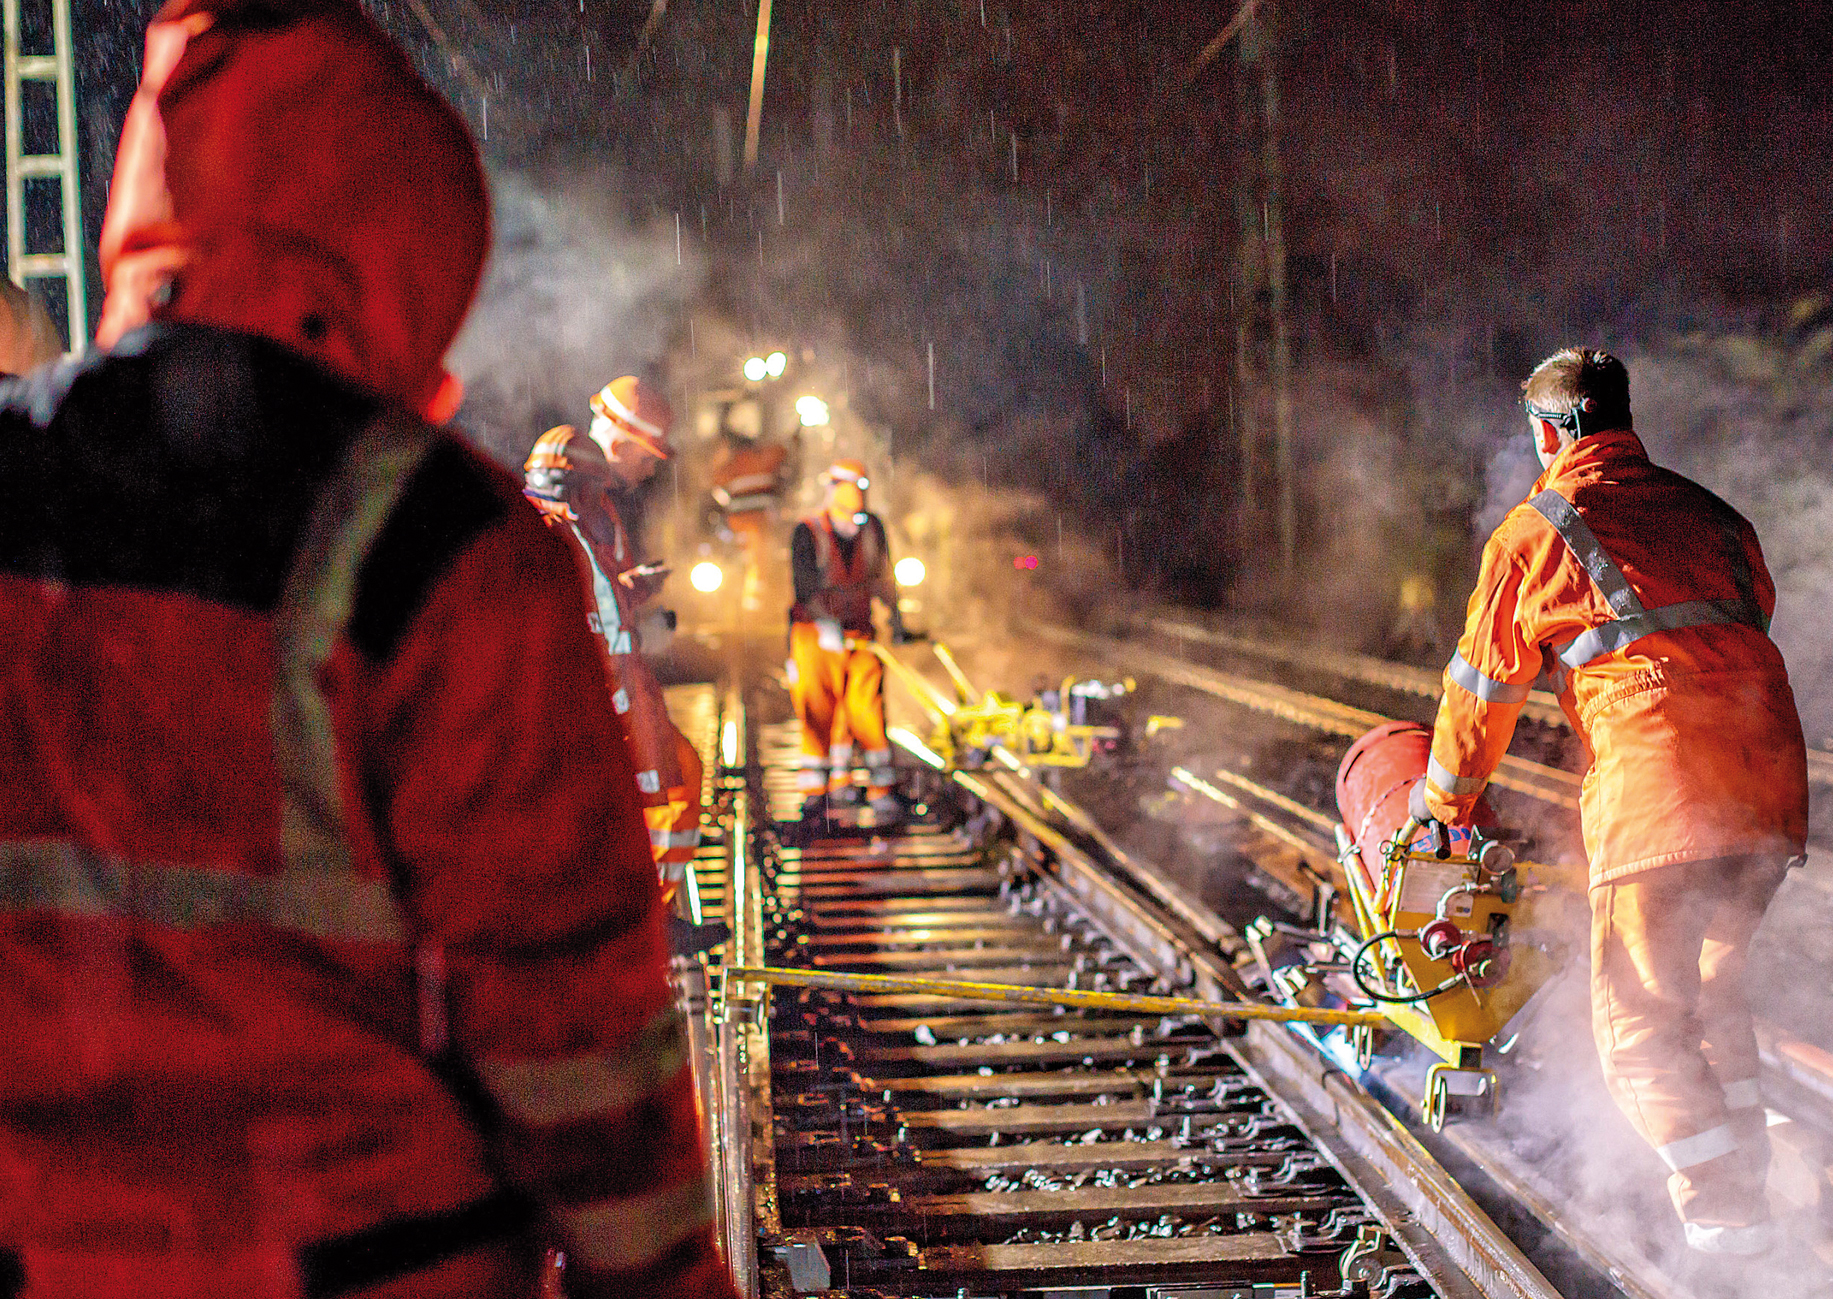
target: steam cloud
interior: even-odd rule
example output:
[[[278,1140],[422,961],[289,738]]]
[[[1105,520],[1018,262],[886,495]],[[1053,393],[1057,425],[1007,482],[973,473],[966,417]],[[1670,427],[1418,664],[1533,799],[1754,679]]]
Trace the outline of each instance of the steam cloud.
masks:
[[[478,300],[449,364],[467,386],[467,401],[460,419],[479,446],[516,468],[535,438],[552,424],[584,422],[587,397],[619,374],[643,374],[662,362],[705,278],[704,260],[693,241],[683,241],[677,262],[676,228],[671,215],[634,216],[622,201],[629,190],[611,168],[583,167],[500,174],[494,178],[495,245]]]

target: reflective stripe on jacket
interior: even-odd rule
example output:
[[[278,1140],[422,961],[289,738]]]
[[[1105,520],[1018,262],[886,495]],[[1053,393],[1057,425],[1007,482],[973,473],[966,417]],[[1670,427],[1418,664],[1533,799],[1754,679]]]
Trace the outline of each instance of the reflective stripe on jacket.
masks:
[[[1588,436],[1562,452],[1521,505],[1512,510],[1488,541],[1459,649],[1446,669],[1427,783],[1436,810],[1449,819],[1471,808],[1505,752],[1528,689],[1544,670],[1592,758],[1581,792],[1581,813],[1594,884],[1663,864],[1755,852],[1798,853],[1806,841],[1805,745],[1782,658],[1766,634],[1776,595],[1753,529],[1731,507],[1691,481],[1651,463],[1634,433],[1619,429]]]
[[[158,1269],[161,1295],[289,1296],[326,1244],[488,1201],[504,1183],[541,1202],[583,1271],[638,1280],[656,1294],[717,1293],[691,1084],[669,986],[655,877],[573,566],[502,475],[452,439],[391,415],[278,346],[214,330],[154,326],[83,362],[0,385],[0,969],[0,1164],[0,1242],[59,1295],[115,1295],[115,1279]],[[432,1065],[437,1058],[477,1077],[498,1117],[488,1122]],[[631,1293],[615,1280],[582,1293]]]
[[[588,625],[605,647],[613,702],[630,749],[637,786],[645,808],[667,807],[667,790],[680,783],[681,775],[674,736],[659,681],[640,654],[634,593],[617,578],[638,565],[608,487],[602,452],[590,438],[569,426],[559,426],[545,433],[537,449],[548,453],[541,482],[557,498],[552,503],[523,490],[549,524],[569,535],[590,591],[593,609],[587,616]]]

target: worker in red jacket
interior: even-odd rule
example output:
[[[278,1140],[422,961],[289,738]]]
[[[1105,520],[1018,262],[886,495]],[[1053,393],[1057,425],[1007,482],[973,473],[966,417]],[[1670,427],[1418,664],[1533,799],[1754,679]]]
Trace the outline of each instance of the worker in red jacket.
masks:
[[[669,717],[660,683],[641,653],[640,606],[659,589],[666,572],[658,565],[639,563],[613,492],[638,488],[674,450],[668,436],[673,412],[654,386],[627,375],[608,384],[589,400],[594,419],[584,437],[568,424],[551,429],[538,440],[524,465],[525,493],[550,524],[561,528],[574,542],[592,593],[593,610],[587,620],[605,647],[614,707],[622,720],[636,763],[636,779],[666,898],[672,899],[698,847],[703,768],[697,752]]]
[[[1670,1191],[1690,1246],[1708,1254],[1756,1255],[1775,1245],[1764,1188],[1769,1157],[1752,1015],[1741,981],[1749,944],[1790,863],[1804,851],[1808,803],[1803,735],[1782,656],[1767,634],[1776,596],[1754,529],[1730,506],[1700,486],[1651,462],[1632,427],[1627,371],[1607,353],[1567,348],[1541,364],[1524,385],[1529,428],[1545,474],[1489,539],[1459,649],[1447,669],[1427,776],[1414,790],[1414,815],[1449,823],[1466,821],[1503,755],[1531,685],[1544,670],[1592,759],[1579,800],[1590,864],[1593,1029],[1609,1086],[1620,1108],[1671,1169]]]
[[[357,7],[341,0],[178,0],[150,28],[142,85],[126,122],[101,250],[109,291],[97,353],[0,384],[0,1011],[0,1272],[34,1299],[478,1299],[528,1296],[542,1238],[563,1248],[576,1296],[730,1296],[715,1248],[686,1045],[669,983],[654,870],[571,560],[502,472],[423,420],[455,395],[439,362],[468,309],[488,245],[486,182],[465,128]]]

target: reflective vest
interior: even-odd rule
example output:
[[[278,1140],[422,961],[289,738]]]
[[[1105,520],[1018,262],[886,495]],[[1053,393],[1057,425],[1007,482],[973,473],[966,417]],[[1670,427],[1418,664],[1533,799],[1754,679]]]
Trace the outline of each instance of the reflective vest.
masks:
[[[1512,510],[1487,544],[1461,643],[1446,670],[1428,777],[1428,792],[1443,816],[1458,817],[1472,807],[1508,746],[1522,703],[1543,671],[1593,758],[1581,789],[1581,813],[1594,884],[1669,863],[1756,852],[1792,855],[1804,849],[1807,801],[1804,741],[1782,658],[1766,634],[1776,595],[1753,530],[1729,505],[1681,476],[1652,464],[1632,431],[1591,434],[1560,453],[1525,503]]]
[[[623,725],[635,769],[635,777],[645,808],[666,808],[668,790],[681,786],[682,776],[675,735],[658,681],[640,654],[633,592],[616,579],[636,565],[620,516],[606,486],[607,469],[598,446],[571,426],[550,428],[537,442],[525,467],[524,494],[552,527],[563,527],[573,541],[592,595],[592,607],[586,616],[588,626],[605,647],[613,706]],[[651,836],[658,853],[670,846],[665,832],[655,830]]]
[[[837,619],[848,632],[868,636],[873,635],[872,598],[887,595],[886,569],[888,561],[882,522],[875,514],[869,514],[853,540],[850,555],[845,554],[828,515],[824,512],[804,518],[798,527],[806,529],[814,541],[820,596],[829,617]],[[809,622],[821,616],[799,603],[792,611],[792,621]]]
[[[787,457],[787,450],[780,445],[751,443],[734,448],[714,470],[712,493],[715,502],[727,516],[770,510],[777,505],[781,490],[782,469]]]

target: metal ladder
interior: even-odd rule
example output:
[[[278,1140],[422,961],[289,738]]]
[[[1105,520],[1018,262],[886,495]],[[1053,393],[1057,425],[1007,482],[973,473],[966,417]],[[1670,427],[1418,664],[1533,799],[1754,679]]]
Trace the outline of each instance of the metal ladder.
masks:
[[[51,11],[53,53],[26,55],[20,51],[20,0],[0,0],[4,21],[4,91],[7,234],[7,271],[24,288],[30,280],[62,279],[66,288],[68,350],[81,354],[88,332],[72,49],[70,0],[43,0]],[[28,179],[56,178],[61,190],[62,233],[61,252],[28,254],[26,195]],[[55,88],[58,151],[46,154],[24,154],[23,85],[27,81],[52,82]]]

